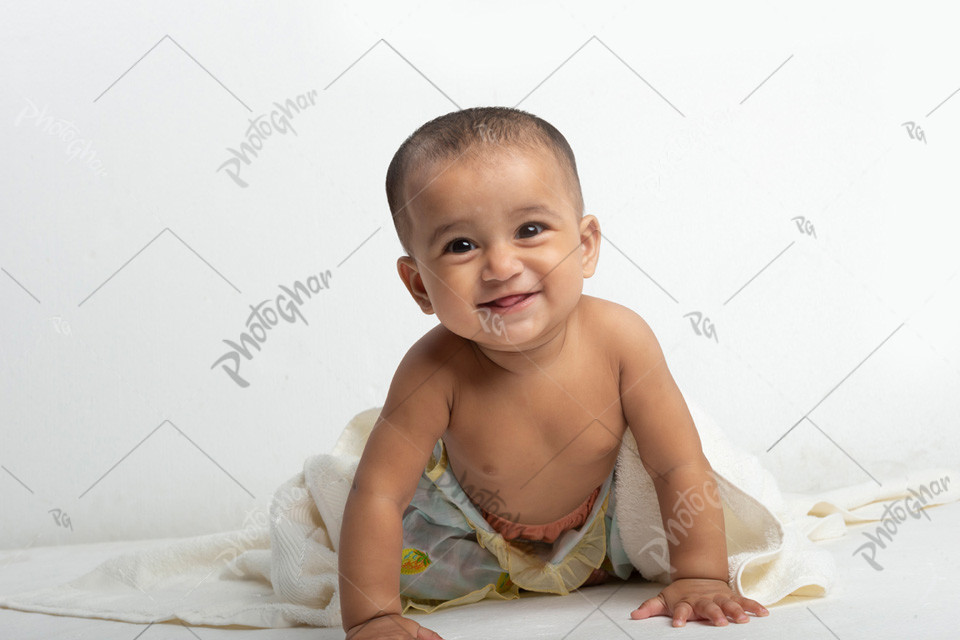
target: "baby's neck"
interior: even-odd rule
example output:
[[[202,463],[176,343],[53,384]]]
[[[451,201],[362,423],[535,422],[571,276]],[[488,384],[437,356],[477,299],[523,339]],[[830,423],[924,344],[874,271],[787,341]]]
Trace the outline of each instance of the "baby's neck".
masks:
[[[509,347],[501,349],[484,346],[471,341],[472,346],[479,357],[492,366],[504,371],[519,375],[525,375],[545,370],[561,361],[563,355],[570,351],[575,315],[571,314],[566,321],[561,323],[550,332],[544,335],[537,344],[519,349]]]

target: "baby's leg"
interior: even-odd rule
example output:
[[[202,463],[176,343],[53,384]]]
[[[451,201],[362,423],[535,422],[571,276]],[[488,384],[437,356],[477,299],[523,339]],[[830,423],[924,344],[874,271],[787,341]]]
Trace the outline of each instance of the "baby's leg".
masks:
[[[607,555],[600,567],[594,570],[582,586],[591,586],[605,583],[614,579],[627,580],[635,570],[623,547],[619,532],[616,514],[616,502],[613,488],[611,488],[608,507],[605,517]]]
[[[602,584],[610,580],[611,577],[608,571],[602,568],[599,568],[594,570],[584,583],[580,586],[592,586]]]
[[[405,512],[403,519],[403,544],[400,583],[402,596],[420,601],[447,601],[457,599],[492,584],[497,591],[508,587],[495,555],[478,543],[473,530],[460,510],[445,498],[437,487],[425,479],[419,485],[412,502]]]

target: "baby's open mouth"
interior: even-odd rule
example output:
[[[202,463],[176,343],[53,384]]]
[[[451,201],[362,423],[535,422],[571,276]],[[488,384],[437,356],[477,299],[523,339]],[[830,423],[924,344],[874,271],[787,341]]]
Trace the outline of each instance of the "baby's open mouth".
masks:
[[[497,308],[504,308],[512,306],[535,294],[537,292],[533,292],[529,293],[511,295],[502,297],[485,303],[482,303],[478,306]]]

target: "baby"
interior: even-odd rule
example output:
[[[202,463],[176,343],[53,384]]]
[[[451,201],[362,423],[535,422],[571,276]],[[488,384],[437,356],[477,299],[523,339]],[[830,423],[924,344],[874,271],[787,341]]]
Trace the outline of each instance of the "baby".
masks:
[[[440,639],[439,635],[402,616],[409,607],[425,610],[487,598],[515,598],[520,589],[561,593],[609,579],[627,579],[633,569],[618,539],[612,476],[621,443],[629,430],[656,488],[664,526],[674,512],[677,496],[703,490],[705,506],[684,536],[671,536],[671,584],[631,613],[632,619],[672,615],[674,627],[699,618],[720,626],[767,614],[765,607],[729,589],[726,543],[716,484],[691,417],[652,330],[640,316],[621,305],[582,294],[583,280],[595,273],[601,237],[597,218],[583,214],[583,203],[573,151],[558,130],[538,117],[510,108],[470,108],[426,122],[401,145],[387,170],[387,195],[397,232],[406,254],[396,263],[403,283],[423,312],[436,315],[440,324],[421,337],[403,357],[359,463],[345,509],[339,547],[341,612],[348,640],[369,638]]]

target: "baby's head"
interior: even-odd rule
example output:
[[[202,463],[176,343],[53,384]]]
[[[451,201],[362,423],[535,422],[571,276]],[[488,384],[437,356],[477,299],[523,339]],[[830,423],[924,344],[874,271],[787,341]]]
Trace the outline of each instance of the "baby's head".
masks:
[[[598,255],[599,229],[595,216],[585,215],[574,155],[565,138],[552,125],[530,114],[511,108],[472,108],[447,114],[424,124],[402,143],[388,169],[386,183],[387,197],[398,236],[407,255],[398,258],[398,273],[422,311],[435,314],[447,330],[495,350],[524,350],[556,337],[579,303],[584,278],[592,276]],[[509,333],[489,334],[487,320],[495,315]]]
[[[536,116],[518,109],[505,107],[474,107],[446,114],[423,124],[402,143],[390,163],[386,178],[386,193],[394,224],[402,246],[408,256],[415,257],[411,245],[411,217],[422,181],[414,186],[417,177],[423,178],[447,165],[462,161],[492,161],[497,153],[513,151],[545,151],[551,154],[565,175],[568,199],[579,221],[583,214],[584,206],[574,153],[564,136],[548,122]]]

